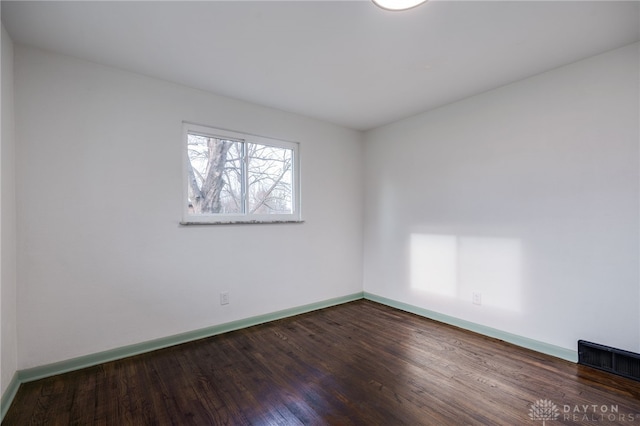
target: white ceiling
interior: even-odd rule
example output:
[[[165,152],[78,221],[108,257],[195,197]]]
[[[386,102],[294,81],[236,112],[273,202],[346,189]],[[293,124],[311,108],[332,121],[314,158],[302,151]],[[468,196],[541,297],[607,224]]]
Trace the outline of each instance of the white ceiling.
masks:
[[[386,12],[367,1],[325,1],[75,2],[52,2],[2,1],[2,20],[14,42],[51,50],[247,101],[305,115],[359,130],[369,129],[640,40],[640,2],[586,1],[432,1],[406,12]]]

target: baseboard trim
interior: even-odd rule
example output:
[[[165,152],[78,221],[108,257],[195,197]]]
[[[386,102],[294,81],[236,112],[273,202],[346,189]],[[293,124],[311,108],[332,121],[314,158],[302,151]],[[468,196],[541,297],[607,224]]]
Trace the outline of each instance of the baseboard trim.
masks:
[[[265,314],[179,334],[114,349],[75,358],[42,366],[27,369],[19,371],[19,381],[24,383],[108,362],[160,349],[209,337],[228,332],[253,326],[349,302],[363,298],[364,293],[360,292],[344,296]]]
[[[9,408],[18,390],[20,385],[19,376],[17,372],[13,376],[7,388],[0,398],[0,423],[3,419]]]
[[[577,350],[571,350],[506,332],[493,328],[454,317],[387,298],[370,293],[364,291],[364,298],[379,303],[437,321],[501,340],[529,349],[569,361],[576,364],[578,360]]]
[[[461,328],[511,343],[529,349],[576,363],[578,359],[577,351],[570,350],[457,318],[366,292],[359,292],[348,295],[235,321],[162,338],[105,351],[50,364],[22,370],[15,373],[9,385],[0,398],[0,422],[3,420],[21,384],[132,356],[245,328],[350,302],[365,299]]]
[[[363,291],[352,294],[326,300],[231,322],[140,343],[62,361],[41,366],[26,369],[16,372],[9,386],[0,399],[0,422],[3,420],[21,384],[61,374],[144,353],[241,329],[285,318],[358,300],[363,299]]]

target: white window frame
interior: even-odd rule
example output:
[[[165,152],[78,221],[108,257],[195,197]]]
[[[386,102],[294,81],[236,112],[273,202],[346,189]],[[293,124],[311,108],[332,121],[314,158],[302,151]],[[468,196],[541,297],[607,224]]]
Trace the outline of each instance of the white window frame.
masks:
[[[183,176],[182,219],[181,224],[186,225],[211,224],[243,224],[266,223],[303,223],[301,214],[300,179],[300,147],[298,142],[291,142],[207,126],[187,122],[183,122],[182,143],[182,162]],[[292,168],[292,214],[252,214],[247,212],[247,199],[246,192],[242,194],[245,205],[245,213],[229,214],[196,214],[189,212],[188,186],[189,182],[187,165],[190,160],[188,154],[188,137],[190,133],[218,138],[227,139],[243,143],[251,143],[288,149],[292,150],[293,155]],[[242,183],[245,190],[247,182]],[[245,168],[248,161],[245,157]]]

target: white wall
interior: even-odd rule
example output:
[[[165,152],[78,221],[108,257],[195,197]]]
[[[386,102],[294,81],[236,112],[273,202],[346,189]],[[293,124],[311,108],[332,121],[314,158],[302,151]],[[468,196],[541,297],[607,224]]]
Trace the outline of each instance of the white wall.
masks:
[[[23,369],[87,354],[362,291],[362,134],[289,113],[244,103],[154,79],[26,47],[16,46],[15,69],[18,216],[19,324],[19,369]],[[303,215],[305,224],[210,226],[180,227],[182,187],[181,124],[184,120],[301,143]],[[230,291],[230,306],[219,306],[219,292]]]
[[[5,203],[12,190],[5,191],[6,177],[14,174],[5,140],[5,40],[3,33],[2,243],[2,388],[16,367],[22,369],[362,291],[362,192],[365,187],[364,291],[570,349],[579,337],[635,351],[640,349],[638,105],[638,44],[613,51],[367,133],[363,171],[361,134],[292,114],[253,105],[75,59],[20,46],[15,47],[15,77],[18,262],[18,358],[10,354],[16,331],[4,332],[15,318],[15,274],[5,283],[5,247],[15,236],[5,234]],[[304,225],[282,225],[179,227],[181,210],[181,124],[184,120],[301,142]],[[229,290],[232,304],[221,308],[217,294]],[[482,292],[482,306],[471,305],[471,292]]]
[[[365,142],[365,248],[364,291],[574,351],[580,338],[635,351],[640,351],[639,217],[639,92],[638,45],[635,44],[548,72],[366,133]],[[472,305],[472,292],[482,293],[482,306]]]
[[[0,353],[0,395],[3,395],[17,369],[17,350],[16,277],[16,226],[15,195],[15,169],[14,165],[15,157],[14,139],[13,70],[13,43],[2,25],[1,48],[1,100],[0,185],[0,320],[1,324]]]

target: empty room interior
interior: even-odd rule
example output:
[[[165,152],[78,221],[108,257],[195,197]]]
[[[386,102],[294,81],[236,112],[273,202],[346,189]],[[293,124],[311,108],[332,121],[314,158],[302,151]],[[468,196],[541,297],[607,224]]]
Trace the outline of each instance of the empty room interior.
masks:
[[[0,276],[1,280],[0,413],[4,424],[494,424],[628,424],[640,418],[640,1],[426,1],[402,11],[371,1],[36,2],[1,1]]]

